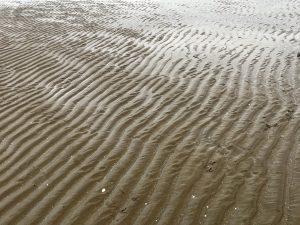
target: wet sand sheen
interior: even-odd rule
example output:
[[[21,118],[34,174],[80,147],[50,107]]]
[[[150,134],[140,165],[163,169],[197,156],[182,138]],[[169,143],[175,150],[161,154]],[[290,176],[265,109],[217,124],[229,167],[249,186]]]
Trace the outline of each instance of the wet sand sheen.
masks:
[[[253,224],[257,225],[284,224],[298,225],[300,220],[300,59],[296,57],[300,49],[300,19],[299,14],[300,0],[237,1],[205,0],[147,1],[112,0],[106,1],[47,1],[4,2],[0,7],[0,149],[0,225],[62,224],[67,225],[145,224],[174,225],[208,224],[229,225]]]

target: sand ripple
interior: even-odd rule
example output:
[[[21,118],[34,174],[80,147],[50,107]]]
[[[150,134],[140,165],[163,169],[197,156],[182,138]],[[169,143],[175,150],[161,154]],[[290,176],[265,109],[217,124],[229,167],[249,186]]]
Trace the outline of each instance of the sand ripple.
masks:
[[[34,225],[45,224],[82,225],[130,224],[139,225],[173,225],[177,224],[236,225],[249,224],[262,225],[281,224],[298,225],[300,220],[300,62],[296,55],[300,49],[299,0],[234,1],[222,0],[131,1],[127,0],[65,1],[37,1],[21,3],[14,1],[0,7],[0,218],[0,225]]]

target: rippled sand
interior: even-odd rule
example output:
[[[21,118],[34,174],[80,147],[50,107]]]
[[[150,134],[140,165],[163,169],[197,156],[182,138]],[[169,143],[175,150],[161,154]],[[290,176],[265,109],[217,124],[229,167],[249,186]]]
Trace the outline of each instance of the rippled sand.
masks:
[[[0,225],[193,225],[300,225],[300,59],[296,56],[300,49],[300,0],[139,0],[26,1],[2,0],[0,4],[0,212]]]

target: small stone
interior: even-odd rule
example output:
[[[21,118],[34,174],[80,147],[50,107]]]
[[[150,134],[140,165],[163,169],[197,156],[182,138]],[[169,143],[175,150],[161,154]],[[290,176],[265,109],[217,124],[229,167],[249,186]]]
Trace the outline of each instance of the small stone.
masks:
[[[127,208],[123,208],[121,211],[122,213],[126,213]]]
[[[265,130],[267,130],[273,127],[273,125],[266,123],[265,126]]]
[[[103,193],[107,190],[104,188],[102,188],[101,191]]]

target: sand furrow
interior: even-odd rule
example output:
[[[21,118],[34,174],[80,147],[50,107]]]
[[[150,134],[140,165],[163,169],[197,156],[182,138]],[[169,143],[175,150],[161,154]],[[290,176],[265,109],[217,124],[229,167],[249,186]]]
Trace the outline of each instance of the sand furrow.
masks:
[[[298,225],[300,204],[299,183],[299,96],[299,34],[298,0],[277,1],[271,0],[231,1],[205,0],[200,2],[187,0],[148,0],[97,0],[81,1],[77,0],[49,1],[24,0],[20,2],[12,0],[0,5],[0,224],[33,224],[100,225],[201,224],[281,224]]]

